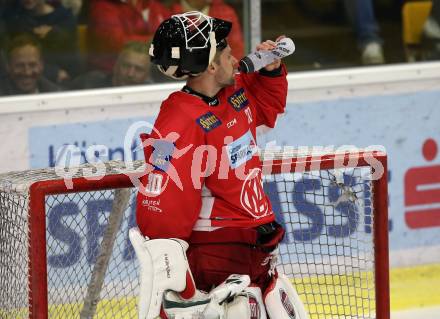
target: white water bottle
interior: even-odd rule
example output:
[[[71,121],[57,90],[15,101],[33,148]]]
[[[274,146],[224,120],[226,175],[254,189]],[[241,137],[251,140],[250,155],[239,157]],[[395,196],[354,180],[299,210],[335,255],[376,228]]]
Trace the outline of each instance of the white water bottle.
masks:
[[[288,38],[284,38],[276,42],[276,47],[271,50],[262,50],[254,52],[250,54],[243,58],[239,61],[240,71],[246,73],[256,72],[257,71],[273,62],[276,58],[277,59],[283,58],[291,54],[295,51],[295,45],[292,39]]]

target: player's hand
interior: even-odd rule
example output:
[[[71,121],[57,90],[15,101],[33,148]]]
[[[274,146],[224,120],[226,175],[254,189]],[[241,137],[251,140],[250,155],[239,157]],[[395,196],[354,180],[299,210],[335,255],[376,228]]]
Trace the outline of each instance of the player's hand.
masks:
[[[69,80],[70,78],[69,74],[64,70],[63,69],[59,69],[58,73],[57,74],[57,83],[61,83]]]
[[[48,25],[43,25],[33,28],[33,32],[39,37],[41,38],[45,38],[47,35],[52,29],[52,27]]]
[[[257,51],[264,50],[271,50],[275,48],[276,46],[276,42],[280,40],[286,36],[282,35],[278,37],[275,42],[270,40],[267,40],[258,45],[256,48]],[[276,69],[280,67],[281,63],[281,59],[275,59],[274,62],[273,62],[265,67],[265,68],[267,71],[271,71]]]

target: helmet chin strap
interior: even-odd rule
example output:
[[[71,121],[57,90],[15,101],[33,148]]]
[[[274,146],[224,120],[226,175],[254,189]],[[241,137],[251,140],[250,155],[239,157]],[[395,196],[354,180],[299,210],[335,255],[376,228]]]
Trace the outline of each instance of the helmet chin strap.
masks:
[[[183,75],[179,77],[175,75],[176,71],[178,70],[178,66],[169,66],[165,71],[165,68],[163,66],[157,65],[158,69],[164,74],[167,76],[177,80],[183,80],[189,77],[187,76],[189,75]]]
[[[215,36],[215,32],[211,31],[209,34],[210,48],[209,58],[208,65],[210,65],[214,59],[216,52],[217,42]]]
[[[174,79],[181,80],[185,79],[189,76],[187,75],[183,75],[179,77],[175,75],[177,70],[178,70],[178,66],[169,66],[166,70],[163,66],[159,65],[158,64],[158,69],[165,75]],[[174,47],[172,48],[171,49],[171,55],[173,59],[180,59],[180,48],[178,47]],[[151,45],[150,50],[150,55],[154,57],[154,50],[153,45]]]

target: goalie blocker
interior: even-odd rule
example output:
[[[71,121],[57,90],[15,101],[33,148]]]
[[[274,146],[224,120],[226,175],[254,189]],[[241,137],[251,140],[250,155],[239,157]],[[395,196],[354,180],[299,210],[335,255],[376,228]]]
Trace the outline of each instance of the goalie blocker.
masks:
[[[197,290],[195,286],[186,256],[188,245],[185,241],[177,239],[158,239],[150,240],[142,235],[137,227],[129,230],[129,237],[135,251],[140,264],[140,288],[138,305],[139,319],[173,318],[178,319],[191,319],[195,318],[214,319],[254,318],[269,319],[308,319],[307,315],[303,305],[295,290],[287,278],[283,275],[275,273],[269,286],[263,295],[259,287],[250,286],[250,276],[234,274],[230,276],[221,284],[207,293]]]

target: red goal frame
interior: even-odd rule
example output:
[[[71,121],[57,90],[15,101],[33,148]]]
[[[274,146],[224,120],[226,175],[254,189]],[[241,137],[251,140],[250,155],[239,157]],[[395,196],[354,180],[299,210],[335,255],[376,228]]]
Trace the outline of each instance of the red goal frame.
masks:
[[[63,179],[36,182],[30,186],[29,193],[29,298],[29,318],[34,319],[48,319],[47,253],[46,248],[46,219],[45,202],[46,196],[50,195],[134,187],[128,175],[120,174],[103,176],[101,180],[92,180],[81,177],[72,179],[73,188],[67,188]],[[374,227],[375,267],[376,319],[390,319],[388,233],[388,205],[387,154],[378,151],[366,152],[362,151],[356,154],[358,164],[352,167],[370,166],[369,159],[373,158],[380,162],[385,172],[379,179],[372,181],[373,204],[375,209]],[[295,171],[296,168],[308,170],[317,162],[317,157],[310,156],[289,157],[288,160],[278,159],[263,161],[263,175],[270,171],[274,174]],[[348,153],[342,153],[319,156],[319,169],[329,169],[347,167],[352,154]]]

